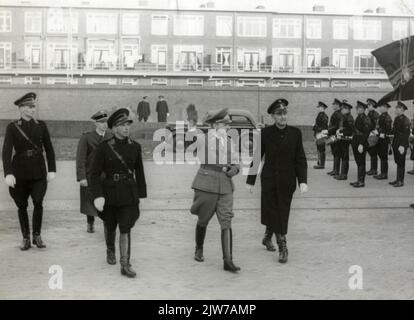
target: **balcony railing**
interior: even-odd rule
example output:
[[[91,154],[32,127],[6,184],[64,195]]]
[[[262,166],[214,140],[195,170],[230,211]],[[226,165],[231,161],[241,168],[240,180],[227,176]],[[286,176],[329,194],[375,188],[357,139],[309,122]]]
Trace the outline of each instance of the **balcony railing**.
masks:
[[[22,62],[14,62],[12,63],[0,65],[0,74],[14,73],[15,74],[34,74],[38,73],[67,74],[81,74],[96,73],[104,75],[138,75],[141,73],[151,73],[160,75],[165,74],[175,74],[179,75],[180,73],[201,75],[220,74],[224,76],[231,73],[254,74],[257,76],[261,74],[265,77],[280,75],[282,77],[289,74],[293,76],[306,74],[326,76],[355,75],[361,74],[364,75],[385,75],[384,69],[377,67],[341,68],[333,66],[319,67],[295,66],[275,66],[263,64],[257,65],[245,65],[240,63],[235,66],[231,65],[210,64],[198,65],[192,68],[187,64],[183,65],[175,64],[136,63],[133,67],[127,66],[123,63],[109,64],[62,63],[50,64],[40,64],[42,63],[33,64]]]

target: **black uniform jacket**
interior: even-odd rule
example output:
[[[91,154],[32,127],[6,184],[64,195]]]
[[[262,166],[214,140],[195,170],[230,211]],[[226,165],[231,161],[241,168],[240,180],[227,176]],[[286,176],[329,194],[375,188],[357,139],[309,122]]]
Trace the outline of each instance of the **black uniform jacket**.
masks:
[[[404,148],[408,148],[409,143],[408,141],[410,133],[410,122],[409,118],[405,115],[401,114],[394,119],[394,123],[392,133],[394,136],[392,146],[398,148],[399,146],[403,146]]]
[[[313,127],[314,135],[321,132],[321,131],[329,129],[328,128],[328,117],[326,113],[321,111],[318,114],[315,121],[315,125]]]
[[[336,110],[331,116],[328,128],[328,135],[333,136],[331,135],[335,135],[337,130],[340,128],[340,124],[343,117],[343,116],[340,110]]]
[[[21,119],[10,123],[7,127],[3,145],[2,156],[4,172],[4,177],[12,173],[18,179],[28,180],[37,179],[45,179],[47,171],[52,172],[56,172],[56,168],[55,155],[46,123],[39,120],[33,120],[28,121]],[[34,146],[24,138],[15,125],[18,125],[26,135],[36,146]],[[44,150],[46,152],[47,168],[43,154]],[[13,156],[13,149],[15,153]]]
[[[360,144],[367,148],[368,144],[368,138],[371,131],[371,122],[368,116],[363,113],[358,115],[355,121],[353,138],[352,139],[352,146],[357,148]]]

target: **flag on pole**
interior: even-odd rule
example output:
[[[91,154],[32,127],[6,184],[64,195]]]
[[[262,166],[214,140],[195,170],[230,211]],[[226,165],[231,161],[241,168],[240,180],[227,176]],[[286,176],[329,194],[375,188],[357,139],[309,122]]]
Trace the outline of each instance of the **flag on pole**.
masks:
[[[383,97],[377,102],[380,104],[391,101],[404,100],[409,100],[414,99],[414,36],[410,36],[386,45],[371,52],[378,62],[383,68],[387,74],[392,86],[393,86],[394,90]]]

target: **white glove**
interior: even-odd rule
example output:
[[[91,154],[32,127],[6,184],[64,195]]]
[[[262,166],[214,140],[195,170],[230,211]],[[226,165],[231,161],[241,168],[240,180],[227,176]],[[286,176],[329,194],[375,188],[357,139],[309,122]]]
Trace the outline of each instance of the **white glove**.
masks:
[[[305,183],[300,183],[299,188],[300,186],[300,193],[304,193],[308,192],[309,189],[307,184]]]
[[[14,188],[16,183],[16,180],[14,175],[10,174],[5,176],[5,182],[9,187]]]
[[[95,199],[94,200],[94,205],[97,210],[101,212],[102,212],[105,204],[105,199],[104,197],[100,197]]]
[[[49,182],[55,179],[56,175],[56,173],[54,172],[48,172],[47,177],[47,181]]]
[[[376,129],[372,131],[371,134],[372,135],[378,135],[378,131]]]
[[[88,185],[88,183],[86,179],[82,179],[84,180],[80,180],[80,186],[85,187],[89,186]]]
[[[363,153],[363,145],[360,144],[358,147],[358,151],[359,153]]]
[[[169,115],[171,114],[167,113],[167,117],[171,116]]]
[[[398,151],[401,153],[399,154],[403,154],[405,150],[406,149],[402,146],[401,145],[398,149]]]
[[[383,133],[382,133],[378,136],[381,138],[385,138],[385,134]]]
[[[248,193],[253,193],[253,186],[249,184],[246,184],[246,189],[250,192]]]
[[[325,135],[328,135],[328,130],[324,129],[326,130],[322,130],[321,133]]]

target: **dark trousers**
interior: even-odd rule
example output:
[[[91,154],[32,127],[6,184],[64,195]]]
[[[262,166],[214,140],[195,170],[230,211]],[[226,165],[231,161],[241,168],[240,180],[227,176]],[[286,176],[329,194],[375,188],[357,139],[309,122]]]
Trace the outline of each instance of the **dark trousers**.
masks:
[[[95,220],[95,218],[96,217],[87,215],[87,223],[89,224],[93,224]]]
[[[40,235],[41,231],[43,212],[43,201],[47,188],[47,183],[46,179],[30,180],[25,180],[17,179],[16,184],[14,188],[9,188],[9,192],[15,203],[18,209],[18,216],[22,235],[25,239],[30,238],[30,231],[28,214],[27,210],[29,195],[32,199],[34,207],[32,220],[33,234],[36,235]]]
[[[364,149],[362,153],[359,153],[358,149],[358,145],[354,145],[352,146],[353,150],[354,158],[357,165],[357,176],[358,174],[357,180],[360,182],[365,182],[366,168],[366,146],[364,146]]]
[[[400,146],[393,146],[393,148],[394,160],[397,165],[397,180],[403,182],[404,182],[405,165],[407,150],[407,148],[404,148],[404,153],[402,154],[398,151],[398,147]]]
[[[319,144],[321,145],[316,144],[318,153],[318,165],[320,165],[324,166],[326,157],[326,149],[325,144]]]
[[[167,120],[167,115],[166,113],[158,112],[157,116],[158,120],[158,122],[166,122]]]
[[[339,173],[340,169],[340,163],[341,165],[340,156],[340,150],[339,143],[340,143],[339,141],[332,144],[331,145],[331,149],[333,157],[333,171]]]
[[[371,162],[370,160],[371,165],[370,169],[374,171],[377,171],[378,167],[378,144],[371,147],[368,147],[368,152],[370,156]]]
[[[148,116],[139,115],[138,119],[140,123],[143,119],[145,123],[146,121],[147,123],[148,117]]]
[[[99,215],[104,222],[104,226],[110,232],[115,232],[118,225],[119,225],[119,229],[121,233],[129,233],[135,224],[139,217],[140,213],[138,205],[132,206],[117,206],[105,205],[103,212]]]
[[[380,138],[377,145],[378,155],[380,159],[381,165],[381,174],[388,174],[388,159],[389,143],[388,139],[386,139]]]
[[[341,162],[341,174],[347,176],[349,169],[349,150],[350,142],[345,140],[340,140],[338,143],[339,153],[339,157]]]

